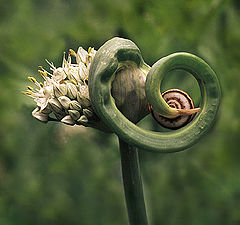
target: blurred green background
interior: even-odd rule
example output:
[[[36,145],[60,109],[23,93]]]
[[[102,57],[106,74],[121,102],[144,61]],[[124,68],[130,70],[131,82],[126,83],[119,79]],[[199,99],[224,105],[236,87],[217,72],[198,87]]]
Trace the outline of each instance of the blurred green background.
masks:
[[[37,76],[37,65],[43,65],[47,69],[46,58],[60,67],[63,53],[70,48],[77,50],[78,46],[99,48],[104,42],[115,36],[125,37],[134,41],[141,50],[145,60],[150,66],[160,58],[176,51],[187,51],[202,57],[214,68],[220,80],[223,94],[222,103],[216,124],[211,132],[189,150],[174,154],[159,154],[140,151],[140,159],[149,219],[151,225],[235,225],[240,224],[240,154],[239,150],[240,130],[240,106],[239,102],[240,76],[240,0],[174,0],[170,1],[160,0],[73,0],[69,1],[63,0],[0,0],[0,175],[0,225],[76,225],[122,225],[128,223],[120,171],[120,159],[117,138],[89,128],[75,127],[51,123],[43,124],[32,118],[31,113],[35,106],[33,100],[19,93],[29,84],[26,78],[30,75]],[[177,87],[189,92],[198,103],[200,91],[192,77],[184,74],[184,79],[178,77],[179,72],[173,72],[165,81],[163,89],[170,87]],[[142,122],[142,126],[159,129],[149,116]]]

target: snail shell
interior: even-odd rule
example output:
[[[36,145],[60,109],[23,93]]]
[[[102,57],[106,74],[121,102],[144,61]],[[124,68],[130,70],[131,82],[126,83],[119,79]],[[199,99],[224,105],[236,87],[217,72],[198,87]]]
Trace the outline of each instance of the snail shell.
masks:
[[[166,102],[171,108],[182,109],[194,109],[194,104],[191,98],[188,94],[181,90],[177,89],[170,89],[163,93],[162,96],[163,98]],[[152,115],[157,122],[162,126],[169,129],[176,129],[180,128],[184,126],[192,120],[194,116],[194,114],[188,115],[178,116],[174,118],[169,118],[162,116],[158,113],[154,111],[150,104],[149,108]]]

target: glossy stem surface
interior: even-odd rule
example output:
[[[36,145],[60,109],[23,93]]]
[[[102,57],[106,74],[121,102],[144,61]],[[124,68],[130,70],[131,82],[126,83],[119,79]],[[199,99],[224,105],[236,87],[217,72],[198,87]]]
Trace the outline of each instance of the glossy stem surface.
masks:
[[[128,212],[129,222],[130,225],[148,225],[147,217],[144,199],[142,184],[139,164],[138,153],[138,149],[130,145],[123,141],[119,137],[119,144],[121,156],[122,173],[124,188],[126,203]]]

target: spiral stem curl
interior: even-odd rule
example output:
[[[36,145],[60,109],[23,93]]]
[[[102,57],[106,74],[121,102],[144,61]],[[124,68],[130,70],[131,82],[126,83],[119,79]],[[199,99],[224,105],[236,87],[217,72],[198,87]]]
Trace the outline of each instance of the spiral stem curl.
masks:
[[[186,149],[198,141],[213,125],[219,106],[221,94],[218,80],[214,72],[209,65],[197,56],[187,53],[176,53],[163,58],[157,61],[150,70],[147,76],[146,85],[146,93],[148,101],[156,111],[164,115],[171,116],[176,113],[176,110],[170,108],[161,96],[160,92],[160,88],[163,77],[169,72],[176,69],[182,69],[191,73],[197,80],[200,87],[202,98],[201,110],[195,118],[189,124],[178,130],[165,133],[148,131],[144,130],[128,120],[117,108],[114,103],[114,99],[111,95],[111,84],[119,64],[127,61],[131,61],[136,64],[139,68],[144,67],[145,63],[142,58],[140,51],[136,45],[131,41],[123,38],[113,38],[105,43],[97,52],[90,69],[89,82],[89,91],[92,104],[95,111],[103,122],[123,140],[129,144],[145,150],[159,152],[174,152]]]
[[[214,122],[215,117],[218,110],[221,96],[219,84],[215,74],[208,64],[201,59],[189,53],[178,53],[170,55],[157,61],[149,71],[146,80],[146,94],[148,102],[160,114],[167,117],[174,117],[183,114],[185,115],[199,112],[192,122],[178,130],[165,133],[159,133],[145,130],[140,128],[126,118],[117,108],[111,95],[111,83],[120,64],[130,60],[137,65],[140,69],[147,67],[142,58],[140,51],[134,43],[129,40],[118,38],[114,38],[105,43],[98,51],[94,59],[90,68],[89,85],[89,92],[92,104],[95,111],[103,122],[114,132],[118,135],[120,147],[124,188],[126,201],[128,210],[129,221],[131,225],[148,225],[142,188],[137,151],[136,147],[150,151],[163,152],[173,152],[183,150],[191,146],[210,129]],[[201,112],[199,108],[186,111],[173,109],[165,102],[160,92],[160,88],[163,77],[169,72],[176,69],[182,69],[187,71],[194,75],[198,82],[201,90],[202,99]]]

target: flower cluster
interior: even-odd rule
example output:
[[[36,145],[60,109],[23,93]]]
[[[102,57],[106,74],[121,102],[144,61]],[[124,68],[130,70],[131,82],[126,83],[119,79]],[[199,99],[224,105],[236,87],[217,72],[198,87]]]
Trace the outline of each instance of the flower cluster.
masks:
[[[62,67],[57,68],[51,63],[47,61],[50,66],[51,73],[46,70],[40,65],[38,72],[43,78],[45,82],[39,82],[33,77],[28,77],[28,79],[38,87],[35,89],[28,85],[28,90],[23,93],[33,98],[37,105],[37,108],[33,109],[32,116],[41,121],[46,123],[51,120],[54,121],[58,121],[70,125],[75,125],[75,124],[87,126],[92,126],[98,119],[91,106],[91,103],[89,98],[88,83],[89,69],[96,52],[93,48],[89,48],[87,52],[80,46],[77,53],[70,48],[67,60],[64,53]],[[72,63],[72,56],[76,59],[76,63]]]

